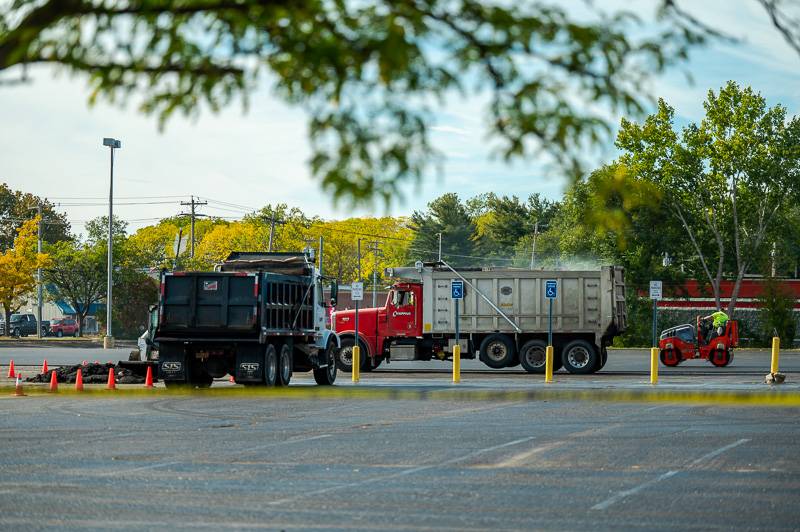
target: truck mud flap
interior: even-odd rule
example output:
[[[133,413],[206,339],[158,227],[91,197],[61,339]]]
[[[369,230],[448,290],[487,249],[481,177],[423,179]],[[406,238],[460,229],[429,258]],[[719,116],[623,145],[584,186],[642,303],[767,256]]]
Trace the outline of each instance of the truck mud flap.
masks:
[[[235,376],[236,382],[255,382],[257,383],[264,382],[264,361],[263,346],[259,345],[240,345],[237,349],[236,357]]]
[[[161,344],[160,349],[158,367],[158,378],[167,381],[187,382],[187,365],[185,352],[182,346],[174,346]]]

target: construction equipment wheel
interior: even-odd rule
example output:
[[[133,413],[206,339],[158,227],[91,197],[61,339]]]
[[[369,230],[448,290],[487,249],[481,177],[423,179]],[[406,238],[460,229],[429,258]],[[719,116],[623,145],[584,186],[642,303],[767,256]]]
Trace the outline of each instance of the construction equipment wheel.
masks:
[[[264,383],[268,386],[275,386],[278,378],[278,361],[277,352],[273,344],[267,344],[264,356]]]
[[[333,385],[336,379],[337,372],[336,355],[337,349],[335,341],[329,339],[324,355],[327,366],[313,369],[314,378],[316,383],[319,385]]]
[[[679,365],[682,360],[680,354],[680,352],[674,349],[662,349],[659,353],[659,358],[661,362],[664,366],[670,367],[674,367]]]
[[[570,373],[577,374],[585,374],[594,373],[599,367],[599,355],[596,348],[589,342],[582,340],[576,340],[567,344],[563,349],[561,358],[563,365]]]
[[[515,353],[515,348],[513,340],[508,336],[504,334],[493,334],[486,337],[481,344],[480,349],[480,358],[487,366],[497,369],[506,367],[512,364]]]
[[[288,386],[292,376],[292,363],[293,359],[291,346],[287,343],[283,343],[278,354],[278,378],[276,384],[278,386]]]
[[[718,367],[724,367],[730,364],[733,358],[732,354],[730,350],[715,350],[710,353],[709,360],[712,364]]]

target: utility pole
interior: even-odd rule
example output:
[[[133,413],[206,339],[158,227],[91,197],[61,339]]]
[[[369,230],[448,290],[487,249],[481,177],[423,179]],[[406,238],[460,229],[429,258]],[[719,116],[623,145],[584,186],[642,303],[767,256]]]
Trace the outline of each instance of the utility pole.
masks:
[[[207,202],[203,202],[195,201],[193,196],[191,196],[191,202],[181,202],[181,206],[190,206],[190,213],[181,213],[180,215],[184,216],[187,215],[191,217],[191,227],[190,232],[191,245],[190,252],[190,258],[194,258],[195,246],[195,218],[199,216],[207,216],[203,214],[196,213],[196,207],[199,206],[207,205]]]
[[[272,253],[273,247],[274,236],[275,228],[275,224],[282,225],[286,224],[286,221],[280,220],[276,220],[274,212],[270,217],[270,231],[269,236],[268,251]]]
[[[442,234],[440,231],[438,234],[438,262],[442,262]]]
[[[536,243],[538,232],[538,219],[535,223],[535,228],[533,242],[531,260],[530,265],[530,269],[533,270],[534,268],[535,261]]]
[[[377,278],[378,258],[383,255],[383,253],[379,246],[381,242],[376,240],[368,245],[368,250],[373,252],[374,256],[373,280],[372,285],[372,306],[374,309],[377,305]]]
[[[42,270],[40,266],[37,270],[37,337],[42,338],[42,312],[43,300],[42,277]],[[42,204],[40,200],[37,206],[37,213],[39,218],[38,225],[38,239],[37,250],[40,255],[42,252],[42,230],[43,226],[42,213]]]

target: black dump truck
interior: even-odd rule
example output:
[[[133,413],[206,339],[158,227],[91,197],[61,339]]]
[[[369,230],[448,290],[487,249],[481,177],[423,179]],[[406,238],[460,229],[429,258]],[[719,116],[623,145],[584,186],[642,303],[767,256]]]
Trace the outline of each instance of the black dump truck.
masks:
[[[158,347],[158,377],[168,385],[210,386],[214,379],[231,374],[237,384],[274,386],[288,385],[294,371],[312,371],[316,382],[322,385],[332,385],[336,377],[335,359],[340,346],[339,337],[327,327],[328,304],[334,305],[338,286],[331,281],[331,302],[323,300],[322,256],[319,269],[314,264],[313,250],[303,253],[268,253],[234,252],[211,272],[163,272],[161,276],[158,321],[153,338]]]

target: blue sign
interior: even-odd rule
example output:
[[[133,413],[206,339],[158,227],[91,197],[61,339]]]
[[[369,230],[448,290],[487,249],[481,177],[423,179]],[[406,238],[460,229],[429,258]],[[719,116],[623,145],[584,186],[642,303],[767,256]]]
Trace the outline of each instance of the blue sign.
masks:
[[[553,299],[557,298],[557,280],[545,280],[545,297],[549,299]]]
[[[451,280],[451,295],[452,299],[463,299],[464,295],[464,290],[463,281],[459,280]]]

